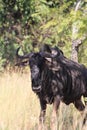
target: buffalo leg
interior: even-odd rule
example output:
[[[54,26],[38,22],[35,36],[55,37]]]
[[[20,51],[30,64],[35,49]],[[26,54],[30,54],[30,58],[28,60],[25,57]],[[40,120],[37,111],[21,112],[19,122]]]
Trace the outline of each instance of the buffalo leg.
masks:
[[[80,111],[83,111],[85,108],[84,104],[82,103],[81,99],[79,99],[75,101],[74,104],[76,108]]]
[[[85,111],[85,115],[83,121],[83,126],[87,124],[87,93],[84,100],[85,100],[85,108],[86,106]]]
[[[83,126],[86,124],[87,120],[87,112],[83,120]]]
[[[57,112],[60,102],[60,96],[56,96],[53,103],[53,110],[51,120],[51,126],[50,124],[51,130],[58,130],[57,127]]]
[[[41,108],[41,110],[39,118],[39,126],[38,130],[45,130],[45,125],[44,124],[45,120],[46,108],[46,103],[43,101],[40,102]]]

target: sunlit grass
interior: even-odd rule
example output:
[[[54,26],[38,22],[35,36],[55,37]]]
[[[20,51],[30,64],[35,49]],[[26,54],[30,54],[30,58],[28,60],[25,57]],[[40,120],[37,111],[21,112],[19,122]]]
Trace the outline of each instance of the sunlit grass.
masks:
[[[31,84],[30,77],[29,73],[23,74],[11,73],[13,74],[4,73],[6,74],[1,75],[0,78],[0,130],[37,130],[39,113],[40,111],[39,101],[36,95],[36,94],[33,93],[31,89]],[[82,120],[83,118],[79,112],[75,109],[73,105],[67,106],[61,103],[58,113],[58,130],[83,130],[81,126],[82,124]],[[50,119],[52,111],[52,106],[48,106],[46,118],[46,125],[48,129],[49,130],[50,130]],[[86,127],[85,125],[84,130],[87,130],[87,126]]]

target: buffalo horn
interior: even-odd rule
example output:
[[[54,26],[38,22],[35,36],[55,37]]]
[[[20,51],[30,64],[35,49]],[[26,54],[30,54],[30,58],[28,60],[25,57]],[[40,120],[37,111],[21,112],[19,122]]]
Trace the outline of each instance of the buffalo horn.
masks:
[[[18,53],[20,49],[20,47],[19,47],[16,52],[16,56],[21,59],[23,59],[30,58],[33,54],[34,53],[30,53],[23,55],[19,55]]]

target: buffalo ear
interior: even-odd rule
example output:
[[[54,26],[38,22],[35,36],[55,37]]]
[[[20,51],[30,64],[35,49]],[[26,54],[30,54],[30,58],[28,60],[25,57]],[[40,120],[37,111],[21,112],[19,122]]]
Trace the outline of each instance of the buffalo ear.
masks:
[[[60,48],[54,47],[52,50],[52,55],[54,55],[54,57],[57,56],[64,55],[62,51],[63,50],[58,49]]]
[[[53,49],[55,50],[52,50],[52,55],[56,56],[58,54],[57,50]]]
[[[52,62],[52,58],[45,57],[46,60],[51,63]]]

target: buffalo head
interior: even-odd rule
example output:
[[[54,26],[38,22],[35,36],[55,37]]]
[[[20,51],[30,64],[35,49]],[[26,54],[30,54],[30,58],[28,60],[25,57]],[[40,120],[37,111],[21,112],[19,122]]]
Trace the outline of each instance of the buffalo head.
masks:
[[[50,69],[53,63],[54,69],[55,67],[55,62],[53,62],[53,58],[54,60],[56,56],[57,57],[63,55],[62,51],[58,48],[56,47],[52,48],[49,46],[45,44],[40,50],[39,52],[35,53],[32,52],[28,54],[24,55],[22,55],[22,56],[18,54],[20,49],[21,48],[18,48],[16,54],[18,58],[22,60],[26,59],[26,60],[28,63],[30,67],[31,75],[32,86],[32,90],[35,92],[40,92],[42,88],[41,85],[42,87],[41,80],[42,76],[42,72],[45,67],[45,65],[49,65],[48,66]],[[22,62],[19,64],[23,64],[26,62]]]

